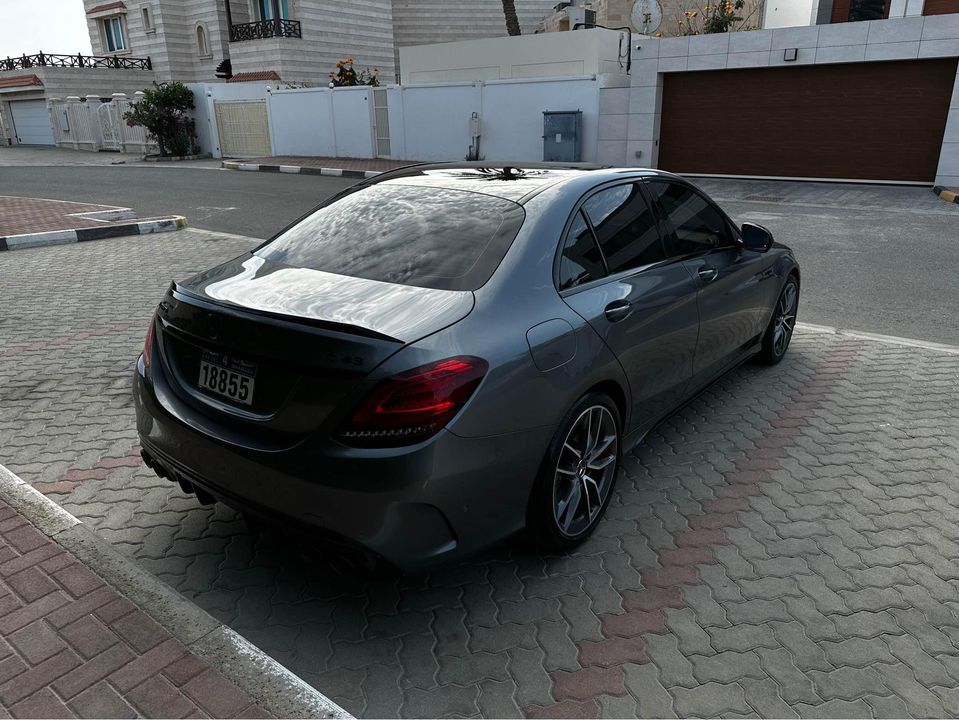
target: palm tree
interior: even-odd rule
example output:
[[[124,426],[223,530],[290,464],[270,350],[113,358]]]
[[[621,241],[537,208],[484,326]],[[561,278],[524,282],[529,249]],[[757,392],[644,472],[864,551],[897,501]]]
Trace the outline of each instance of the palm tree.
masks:
[[[514,0],[502,0],[503,9],[506,21],[507,28],[509,36],[516,36],[521,35],[521,32]]]

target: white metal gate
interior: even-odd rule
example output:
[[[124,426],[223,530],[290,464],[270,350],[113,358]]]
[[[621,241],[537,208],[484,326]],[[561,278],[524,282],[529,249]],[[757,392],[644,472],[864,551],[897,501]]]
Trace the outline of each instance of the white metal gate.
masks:
[[[101,139],[101,150],[121,152],[122,148],[122,131],[120,125],[121,120],[119,108],[115,102],[102,103],[96,110]]]
[[[267,156],[271,154],[268,114],[265,99],[251,101],[215,101],[214,106],[221,153],[225,157],[254,157]]]

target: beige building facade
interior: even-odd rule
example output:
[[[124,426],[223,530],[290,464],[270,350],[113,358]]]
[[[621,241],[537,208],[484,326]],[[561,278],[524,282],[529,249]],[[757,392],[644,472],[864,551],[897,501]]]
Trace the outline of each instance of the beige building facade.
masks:
[[[352,58],[357,69],[377,68],[382,84],[399,81],[399,47],[508,36],[506,16],[502,0],[75,0],[82,3],[94,56],[36,54],[0,63],[0,144],[52,143],[52,133],[28,134],[17,129],[41,123],[42,101],[70,97],[109,97],[117,91],[131,95],[155,82],[177,80],[188,83],[204,83],[253,81],[278,85],[326,85],[338,60]],[[522,34],[534,34],[545,16],[551,13],[557,0],[514,0]]]
[[[287,81],[322,82],[338,60],[352,56],[358,66],[379,67],[389,78],[394,72],[391,0],[277,0],[129,0],[106,3],[96,0],[84,0],[90,37],[95,55],[150,56],[158,81],[175,79],[187,82],[215,82],[220,64],[229,59],[233,75],[272,73]]]
[[[274,73],[286,82],[325,83],[337,60],[352,58],[357,68],[378,68],[383,81],[391,82],[398,77],[398,49],[402,47],[508,35],[502,0],[156,0],[126,0],[110,2],[83,0],[95,55],[150,57],[158,80],[178,79],[187,82],[215,82],[217,69],[224,60],[229,60],[235,75]],[[514,0],[522,33],[532,34],[552,11],[557,0]]]

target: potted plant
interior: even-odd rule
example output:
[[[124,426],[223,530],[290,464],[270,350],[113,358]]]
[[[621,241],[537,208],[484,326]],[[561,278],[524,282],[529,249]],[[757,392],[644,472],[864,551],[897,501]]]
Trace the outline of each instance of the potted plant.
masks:
[[[352,58],[337,61],[335,71],[329,73],[331,88],[337,87],[368,86],[376,87],[380,85],[378,75],[380,69],[375,67],[371,69],[367,68],[358,72],[354,67]]]

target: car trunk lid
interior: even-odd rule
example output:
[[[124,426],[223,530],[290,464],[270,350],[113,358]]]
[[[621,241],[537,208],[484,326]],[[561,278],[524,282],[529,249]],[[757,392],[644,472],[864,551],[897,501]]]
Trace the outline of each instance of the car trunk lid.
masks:
[[[178,396],[198,409],[236,427],[284,435],[303,435],[317,429],[338,410],[353,389],[381,363],[403,347],[462,319],[473,309],[473,293],[420,288],[342,276],[304,268],[294,268],[248,254],[173,286],[158,310],[160,353],[173,378]],[[236,372],[235,379],[248,378],[254,390],[244,402],[204,386],[210,368]]]

